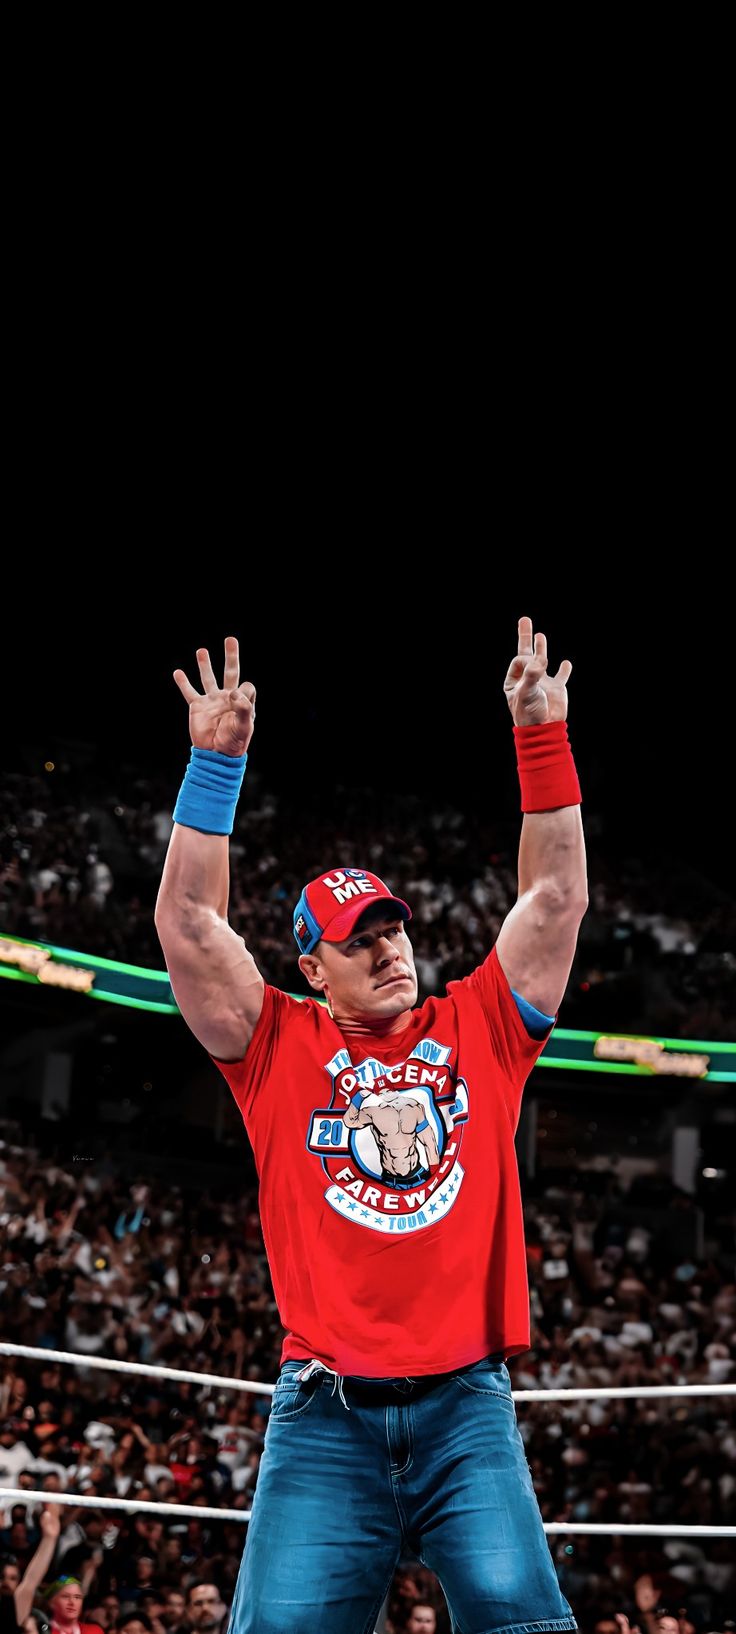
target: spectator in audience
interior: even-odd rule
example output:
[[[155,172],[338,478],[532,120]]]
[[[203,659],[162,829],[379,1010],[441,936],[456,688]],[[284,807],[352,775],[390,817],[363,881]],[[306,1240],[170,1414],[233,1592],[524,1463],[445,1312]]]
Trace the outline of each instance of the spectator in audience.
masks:
[[[436,1634],[437,1626],[437,1614],[433,1605],[427,1601],[418,1600],[413,1605],[403,1626],[402,1634]]]
[[[0,1594],[13,1594],[20,1583],[20,1568],[14,1557],[7,1557],[0,1560]]]
[[[138,1610],[128,1610],[121,1613],[115,1626],[117,1634],[153,1634],[151,1623],[145,1614]]]
[[[64,1574],[52,1582],[46,1591],[45,1601],[51,1627],[51,1634],[80,1634],[104,1634],[99,1625],[82,1620],[84,1593],[82,1585],[79,1580],[70,1575]]]
[[[187,1610],[187,1621],[194,1634],[219,1634],[222,1628],[224,1633],[224,1621],[228,1614],[215,1584],[206,1582],[194,1582],[188,1587]]]

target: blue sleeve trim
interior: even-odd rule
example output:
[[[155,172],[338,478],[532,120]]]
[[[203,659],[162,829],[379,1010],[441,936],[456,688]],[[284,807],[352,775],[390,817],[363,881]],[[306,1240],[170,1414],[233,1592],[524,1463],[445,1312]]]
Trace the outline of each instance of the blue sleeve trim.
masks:
[[[555,1016],[549,1016],[539,1010],[522,997],[516,990],[511,989],[522,1019],[530,1035],[538,1039],[544,1037],[556,1020]]]

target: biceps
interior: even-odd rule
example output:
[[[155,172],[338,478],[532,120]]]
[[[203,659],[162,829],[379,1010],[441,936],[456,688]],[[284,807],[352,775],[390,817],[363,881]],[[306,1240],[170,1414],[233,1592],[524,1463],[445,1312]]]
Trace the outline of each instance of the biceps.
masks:
[[[194,1035],[217,1060],[241,1060],[250,1041],[262,1009],[265,985],[253,958],[241,938],[225,920],[211,914],[187,934],[179,927],[167,933],[159,931],[174,996],[184,1018]]]
[[[556,1014],[564,996],[574,958],[579,929],[584,910],[569,903],[563,896],[537,889],[523,893],[505,919],[496,942],[497,956],[510,987],[547,1016]]]

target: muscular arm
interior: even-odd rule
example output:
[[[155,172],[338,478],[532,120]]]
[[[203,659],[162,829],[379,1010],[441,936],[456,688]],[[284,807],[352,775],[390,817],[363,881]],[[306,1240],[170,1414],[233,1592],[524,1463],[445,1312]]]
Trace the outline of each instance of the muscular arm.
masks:
[[[364,1108],[357,1109],[351,1103],[346,1110],[343,1116],[343,1121],[346,1126],[354,1128],[358,1128],[365,1127],[371,1123],[371,1116],[362,1109]]]
[[[519,856],[519,897],[502,925],[496,944],[497,955],[510,986],[546,1015],[556,1014],[565,992],[574,957],[580,923],[587,908],[586,858],[580,807],[576,805],[549,811],[527,813],[523,819]]]
[[[220,1060],[240,1060],[248,1046],[263,1006],[264,982],[248,949],[227,921],[229,886],[229,835],[209,832],[182,822],[175,822],[165,862],[155,913],[155,922],[177,1004],[192,1032],[210,1053]],[[190,707],[190,730],[194,745],[236,757],[246,752],[253,729],[255,690],[250,683],[239,684],[238,640],[229,636],[225,643],[224,688],[217,686],[206,649],[198,649],[197,658],[205,695],[198,694],[180,669],[173,675]]]
[[[426,1128],[418,1132],[416,1136],[417,1141],[422,1145],[426,1155],[428,1166],[435,1169],[439,1163],[439,1151],[435,1134],[430,1124]]]
[[[228,836],[207,834],[175,823],[168,851],[155,911],[155,922],[177,1004],[193,1033],[210,1053],[222,1061],[242,1058],[263,1008],[264,982],[243,940],[226,920],[229,884]]]
[[[379,1094],[375,1092],[362,1092],[361,1105],[356,1107],[354,1097],[343,1116],[344,1124],[350,1127],[357,1128],[365,1127],[373,1123],[373,1113],[375,1109],[387,1104],[392,1104],[385,1094]],[[398,1104],[395,1099],[393,1104]]]

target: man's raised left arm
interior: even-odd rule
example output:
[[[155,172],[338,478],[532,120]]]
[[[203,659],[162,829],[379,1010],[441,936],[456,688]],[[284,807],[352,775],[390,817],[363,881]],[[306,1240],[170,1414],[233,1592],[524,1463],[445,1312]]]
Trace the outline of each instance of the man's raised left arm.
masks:
[[[496,942],[496,953],[510,987],[538,1011],[554,1017],[565,993],[575,952],[579,927],[588,906],[586,856],[580,805],[581,794],[567,736],[567,682],[573,665],[564,659],[554,677],[547,675],[547,638],[539,632],[533,639],[531,618],[520,618],[518,652],[507,672],[504,688],[512,715],[521,783],[523,816],[518,865],[518,898],[503,923]]]

